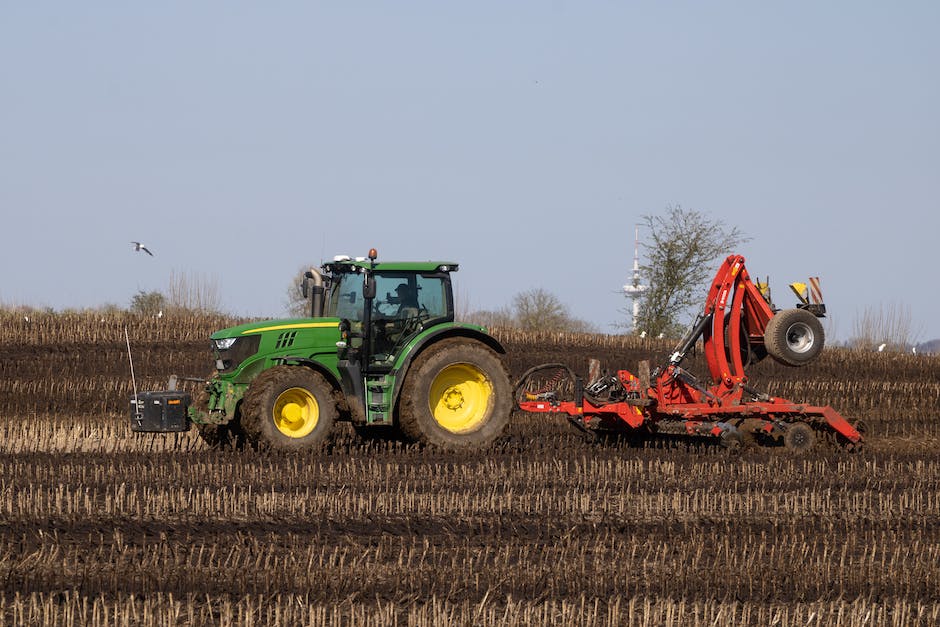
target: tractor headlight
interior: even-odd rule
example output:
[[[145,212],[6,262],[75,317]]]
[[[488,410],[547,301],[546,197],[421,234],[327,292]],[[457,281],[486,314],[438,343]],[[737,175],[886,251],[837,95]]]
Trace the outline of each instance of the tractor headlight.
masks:
[[[221,351],[230,349],[238,338],[225,338],[214,340],[216,349]]]

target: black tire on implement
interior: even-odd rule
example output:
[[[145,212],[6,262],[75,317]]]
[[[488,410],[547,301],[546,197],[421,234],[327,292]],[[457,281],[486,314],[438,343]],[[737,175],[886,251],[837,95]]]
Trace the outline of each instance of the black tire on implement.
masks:
[[[768,353],[777,361],[788,366],[803,366],[815,360],[822,351],[825,339],[822,324],[814,314],[802,309],[790,309],[777,312],[769,321],[764,333],[764,344]]]
[[[318,373],[303,366],[275,366],[259,374],[251,383],[244,397],[241,414],[242,426],[250,442],[259,448],[286,451],[312,450],[322,446],[329,436],[337,415],[332,386]]]
[[[439,341],[416,358],[406,376],[399,403],[399,425],[403,433],[411,440],[451,450],[481,448],[490,444],[503,433],[508,423],[512,404],[512,389],[507,370],[497,354],[480,342],[462,337]]]
[[[735,430],[727,430],[721,433],[720,440],[722,446],[732,453],[740,453],[746,446],[745,436],[739,430],[734,429]]]
[[[815,432],[811,426],[803,422],[797,422],[790,425],[784,433],[784,444],[787,449],[796,453],[802,453],[808,451],[814,447],[816,440]]]

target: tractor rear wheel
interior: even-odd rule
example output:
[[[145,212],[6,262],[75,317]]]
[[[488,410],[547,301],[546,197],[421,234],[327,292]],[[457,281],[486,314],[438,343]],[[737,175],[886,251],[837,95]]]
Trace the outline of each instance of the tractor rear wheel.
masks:
[[[415,361],[407,373],[401,396],[399,415],[399,424],[402,432],[411,440],[448,449],[481,448],[491,443],[502,434],[508,422],[511,408],[512,389],[506,368],[497,354],[480,342],[462,338],[454,338],[441,341],[425,350]]]
[[[242,426],[251,442],[260,448],[290,451],[315,449],[321,446],[329,436],[337,414],[332,387],[319,373],[302,366],[275,366],[259,374],[251,383],[245,395],[242,406]]]
[[[777,361],[788,366],[801,366],[811,362],[821,353],[824,343],[824,331],[821,323],[815,315],[803,309],[789,309],[777,312],[768,322],[764,335],[764,344],[768,353]]]
[[[789,425],[784,434],[784,444],[787,449],[793,452],[799,453],[806,452],[814,447],[816,440],[816,436],[812,427],[804,422],[797,422]]]

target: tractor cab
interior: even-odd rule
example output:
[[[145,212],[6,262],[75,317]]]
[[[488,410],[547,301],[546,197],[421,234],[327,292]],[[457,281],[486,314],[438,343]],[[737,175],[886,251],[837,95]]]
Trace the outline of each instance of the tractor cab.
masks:
[[[341,339],[337,344],[337,367],[353,425],[395,425],[395,404],[407,371],[414,357],[427,346],[450,335],[482,334],[482,329],[470,329],[470,325],[455,325],[453,293],[450,274],[459,268],[454,262],[377,262],[375,249],[371,249],[368,258],[350,259],[342,256],[323,266],[329,286],[323,307],[326,316],[338,318]]]
[[[424,329],[454,320],[454,306],[450,273],[457,270],[457,264],[450,262],[375,262],[374,258],[353,260],[341,257],[323,266],[329,277],[329,288],[322,308],[326,316],[339,318],[343,337],[340,348],[346,358],[357,362],[365,371],[378,371],[390,369],[409,341]]]
[[[366,271],[342,271],[333,275],[335,281],[325,308],[329,316],[340,318],[343,322],[348,348],[367,353],[369,366],[378,367],[390,364],[409,339],[426,327],[454,320],[452,292],[449,271],[441,271],[440,264],[409,264],[381,264],[388,267],[377,267],[368,279]],[[370,290],[374,290],[374,297],[363,296]],[[367,287],[370,277],[374,287]],[[416,265],[423,266],[419,268],[405,268]],[[445,264],[455,269],[454,264]]]

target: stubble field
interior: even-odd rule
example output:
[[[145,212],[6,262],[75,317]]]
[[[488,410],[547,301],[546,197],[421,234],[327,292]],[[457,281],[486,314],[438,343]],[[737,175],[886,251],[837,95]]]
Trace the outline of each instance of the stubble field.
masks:
[[[845,417],[866,420],[869,444],[859,455],[823,449],[798,457],[781,450],[755,450],[731,457],[720,448],[686,442],[652,443],[642,448],[587,442],[558,417],[515,414],[506,435],[486,452],[449,454],[395,443],[364,443],[342,427],[325,452],[293,456],[207,449],[194,432],[178,435],[133,435],[127,426],[126,403],[132,391],[124,335],[127,327],[140,389],[162,389],[169,374],[206,375],[212,362],[206,337],[229,319],[38,315],[28,321],[6,313],[0,324],[0,624],[149,625],[218,624],[290,625],[309,624],[861,625],[927,625],[940,623],[940,364],[937,357],[828,351],[812,366],[792,370],[764,361],[751,372],[754,385],[773,394],[836,407]],[[618,337],[530,335],[500,332],[513,376],[540,362],[564,362],[585,373],[589,356],[599,358],[605,367],[634,369],[639,359],[663,360],[672,346]]]

